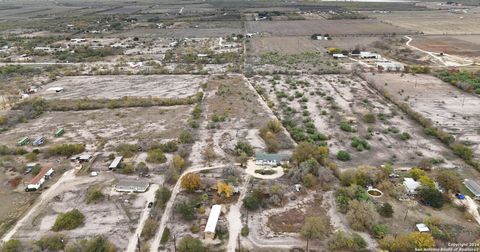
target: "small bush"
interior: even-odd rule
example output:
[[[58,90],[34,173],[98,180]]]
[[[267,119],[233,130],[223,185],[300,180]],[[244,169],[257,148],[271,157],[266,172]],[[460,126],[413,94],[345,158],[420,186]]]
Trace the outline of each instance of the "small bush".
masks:
[[[52,235],[44,236],[34,244],[38,245],[42,251],[59,251],[63,250],[66,243],[66,239],[62,234],[58,234],[56,235]]]
[[[155,235],[157,227],[157,222],[152,218],[148,218],[146,221],[141,233],[141,236],[145,242],[149,240]]]
[[[178,142],[184,144],[189,144],[194,142],[194,140],[192,134],[189,132],[184,130],[179,134],[178,138]]]
[[[249,234],[249,227],[246,225],[242,227],[241,231],[241,235],[244,237],[248,236]]]
[[[387,203],[385,203],[381,205],[381,206],[377,208],[377,211],[381,216],[390,218],[391,217],[392,217],[394,212],[392,207],[391,204]]]
[[[344,250],[353,251],[360,250],[366,248],[367,244],[365,240],[359,235],[356,233],[352,234],[348,234],[342,231],[337,231],[339,232],[335,233],[333,238],[328,242],[328,246],[330,250]]]
[[[167,160],[166,156],[160,148],[156,148],[158,149],[153,149],[148,151],[146,161],[152,163],[165,163]]]
[[[400,137],[401,140],[405,141],[410,139],[411,137],[409,133],[405,132],[401,133],[399,137]]]
[[[85,217],[84,216],[79,210],[75,209],[72,210],[65,213],[61,213],[57,218],[52,228],[52,230],[57,232],[63,230],[71,230],[83,225]]]
[[[390,230],[388,226],[384,224],[376,224],[378,225],[374,225],[372,229],[372,232],[376,238],[381,239],[390,233]]]
[[[341,161],[349,161],[351,158],[349,153],[345,151],[342,150],[337,152],[337,159]]]
[[[87,204],[100,202],[101,201],[104,199],[104,196],[102,192],[101,193],[101,188],[99,188],[95,186],[96,187],[92,187],[87,190],[86,197],[86,202]]]
[[[170,231],[168,227],[166,227],[163,232],[162,235],[160,243],[161,241],[161,244],[166,244],[170,238]]]
[[[155,196],[157,208],[158,206],[160,209],[164,209],[166,204],[170,198],[171,196],[171,192],[168,188],[164,187],[158,189]]]
[[[375,123],[376,121],[376,119],[375,114],[371,113],[367,113],[363,115],[363,118],[364,122],[369,123]]]
[[[340,124],[340,129],[347,132],[355,132],[355,130],[350,123],[346,121],[342,121]]]
[[[119,144],[121,145],[117,146],[116,151],[118,154],[126,158],[132,157],[140,150],[140,146],[139,146],[136,144]]]

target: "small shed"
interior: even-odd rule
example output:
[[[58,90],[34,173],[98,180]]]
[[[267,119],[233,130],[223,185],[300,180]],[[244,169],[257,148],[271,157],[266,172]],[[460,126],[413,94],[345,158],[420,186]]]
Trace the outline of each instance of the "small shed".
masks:
[[[20,139],[17,143],[18,146],[22,146],[28,144],[30,140],[28,137],[23,137],[25,138]]]
[[[33,142],[32,145],[35,146],[40,146],[40,145],[44,144],[45,139],[44,138],[43,136],[41,136],[37,137]]]
[[[57,130],[54,134],[55,137],[59,137],[64,134],[65,130],[64,132],[64,128],[61,128]]]
[[[376,54],[377,53],[365,52],[360,52],[359,57],[363,59],[376,59],[380,58],[380,55]]]
[[[332,55],[334,59],[339,59],[346,58],[348,57],[343,54],[339,54],[335,53],[336,54],[332,54]]]
[[[421,184],[413,179],[414,178],[404,178],[404,182],[403,183],[407,191],[407,194],[412,195],[416,195]]]
[[[284,164],[289,163],[290,156],[286,154],[282,154],[276,153],[272,154],[268,153],[256,153],[256,161],[255,161],[257,165],[263,165],[276,166]]]
[[[474,181],[473,180],[465,179],[465,181],[463,182],[467,189],[474,195],[474,199],[480,200],[480,185]]]
[[[418,223],[420,224],[416,224],[416,229],[420,232],[429,232],[430,230],[427,225],[426,225],[423,223]]]
[[[89,162],[92,156],[89,154],[81,154],[83,155],[79,155],[77,158],[77,159],[80,163]]]
[[[215,236],[215,232],[218,220],[220,216],[222,206],[220,205],[213,205],[211,209],[207,223],[204,231],[205,239],[208,239],[213,240]]]
[[[54,93],[58,93],[63,91],[65,89],[62,87],[50,87],[52,88],[48,88],[47,91],[47,92]]]
[[[118,168],[120,164],[123,159],[123,156],[118,156],[116,157],[115,157],[111,164],[110,163],[109,170],[117,169]]]
[[[148,190],[150,183],[146,181],[136,180],[120,180],[115,187],[116,192],[130,192],[128,193],[135,192],[145,192]]]

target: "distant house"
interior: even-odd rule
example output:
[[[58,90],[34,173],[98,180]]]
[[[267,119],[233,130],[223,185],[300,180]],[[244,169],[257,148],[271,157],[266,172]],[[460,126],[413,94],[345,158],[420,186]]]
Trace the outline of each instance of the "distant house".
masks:
[[[334,54],[332,55],[334,59],[337,59],[346,58],[348,57],[343,54]]]
[[[380,55],[376,54],[377,53],[365,52],[360,52],[359,57],[363,59],[376,59],[380,58]]]
[[[44,138],[43,136],[41,136],[37,137],[33,142],[32,145],[35,146],[40,146],[40,145],[44,144],[45,139]]]
[[[55,137],[59,137],[63,135],[65,131],[64,128],[61,128],[57,130],[54,134]]]
[[[20,139],[17,143],[18,146],[22,146],[28,144],[30,140],[28,137],[23,137],[25,138]]]
[[[404,65],[400,63],[396,62],[377,62],[376,66],[379,71],[395,72],[399,72],[404,70]]]
[[[472,180],[467,179],[463,182],[467,189],[474,194],[474,199],[480,200],[480,185],[474,181]]]
[[[208,239],[213,240],[215,235],[215,232],[218,220],[220,216],[222,207],[221,205],[213,205],[210,211],[209,217],[204,231],[205,239]]]
[[[419,188],[421,184],[413,179],[414,178],[404,178],[404,182],[403,183],[407,191],[407,194],[412,195],[416,195],[418,192],[418,188]]]
[[[116,192],[130,192],[128,193],[135,192],[146,192],[148,189],[150,184],[146,181],[132,180],[120,180],[115,187]]]
[[[109,170],[117,169],[118,168],[120,164],[123,159],[123,156],[118,156],[116,157],[115,157],[111,164],[110,163]]]
[[[281,154],[273,153],[275,154],[265,153],[256,153],[256,161],[255,161],[257,165],[263,165],[276,166],[284,164],[289,163],[290,156],[286,154]]]
[[[45,181],[46,180],[47,180],[53,175],[54,171],[52,168],[45,167],[35,176],[27,186],[25,190],[28,191],[35,191],[39,189],[43,184]]]

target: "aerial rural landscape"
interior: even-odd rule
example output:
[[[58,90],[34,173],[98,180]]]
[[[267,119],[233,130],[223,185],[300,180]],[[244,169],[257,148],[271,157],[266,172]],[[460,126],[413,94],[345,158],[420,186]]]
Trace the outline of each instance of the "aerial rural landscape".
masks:
[[[233,0],[105,0],[0,0],[0,252],[46,251],[87,252],[171,252],[382,251],[399,252],[422,251],[480,251],[480,0],[328,0],[289,1]]]

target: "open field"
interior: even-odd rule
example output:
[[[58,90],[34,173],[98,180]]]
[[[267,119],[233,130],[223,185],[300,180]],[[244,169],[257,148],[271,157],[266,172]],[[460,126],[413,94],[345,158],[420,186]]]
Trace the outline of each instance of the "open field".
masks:
[[[253,78],[253,83],[258,87],[264,88],[266,97],[275,102],[275,110],[279,113],[282,120],[292,121],[292,136],[298,140],[309,135],[308,122],[312,122],[317,131],[328,137],[327,143],[330,150],[331,159],[336,159],[335,155],[341,150],[345,150],[351,154],[351,160],[336,164],[342,168],[352,168],[362,165],[379,166],[389,161],[398,167],[408,167],[415,166],[423,159],[444,157],[445,161],[441,166],[450,167],[460,166],[462,162],[437,140],[427,136],[419,126],[383,97],[368,86],[366,82],[348,75],[329,75],[317,76],[299,75],[293,79],[282,75],[279,80],[257,76]],[[370,149],[364,149],[360,151],[351,145],[353,137],[367,140]],[[373,113],[376,118],[375,123],[366,123],[363,118],[367,113]],[[346,123],[355,129],[350,132],[341,129],[341,125]],[[410,136],[408,140],[400,140],[400,133],[408,133]],[[303,132],[304,136],[294,133],[298,129]]]
[[[420,49],[437,53],[445,53],[455,55],[463,56],[471,58],[480,57],[480,40],[478,36],[420,36],[414,37],[410,44]]]
[[[208,77],[196,75],[165,75],[129,76],[116,75],[112,76],[85,76],[65,77],[45,85],[39,94],[46,99],[70,99],[93,98],[107,98],[112,99],[127,96],[147,97],[148,96],[166,98],[176,98],[187,97],[196,93],[200,90],[201,83],[203,83]],[[47,90],[53,87],[63,87],[64,91],[57,93]]]
[[[380,14],[376,13],[369,15],[377,18],[382,21],[407,29],[434,35],[479,34],[480,32],[480,26],[478,26],[478,20],[480,17],[480,12],[476,8],[466,13],[451,13],[445,10],[443,11],[418,11],[396,12]]]
[[[469,144],[474,150],[476,156],[480,155],[480,142],[479,133],[480,117],[477,112],[480,105],[480,99],[475,95],[463,91],[430,75],[405,75],[401,78],[396,74],[385,74],[367,75],[368,79],[372,80],[374,84],[385,90],[397,100],[407,102],[412,109],[420,113],[425,117],[433,121],[435,125],[445,130],[453,135],[459,140]]]
[[[353,49],[357,46],[364,47],[380,39],[377,37],[364,36],[352,37],[335,37],[331,40],[313,40],[309,37],[299,36],[300,37],[289,36],[284,37],[255,37],[250,40],[252,50],[252,54],[256,55],[268,52],[276,52],[284,54],[296,54],[306,52],[324,52],[329,47],[333,47],[345,49]]]
[[[380,22],[372,19],[368,19],[364,20],[306,20],[284,21],[251,21],[246,23],[246,29],[248,33],[254,33],[256,32],[268,34],[272,36],[310,36],[316,33],[321,34],[329,34],[334,36],[339,35],[379,35],[396,33],[397,34],[411,34],[409,30]]]

